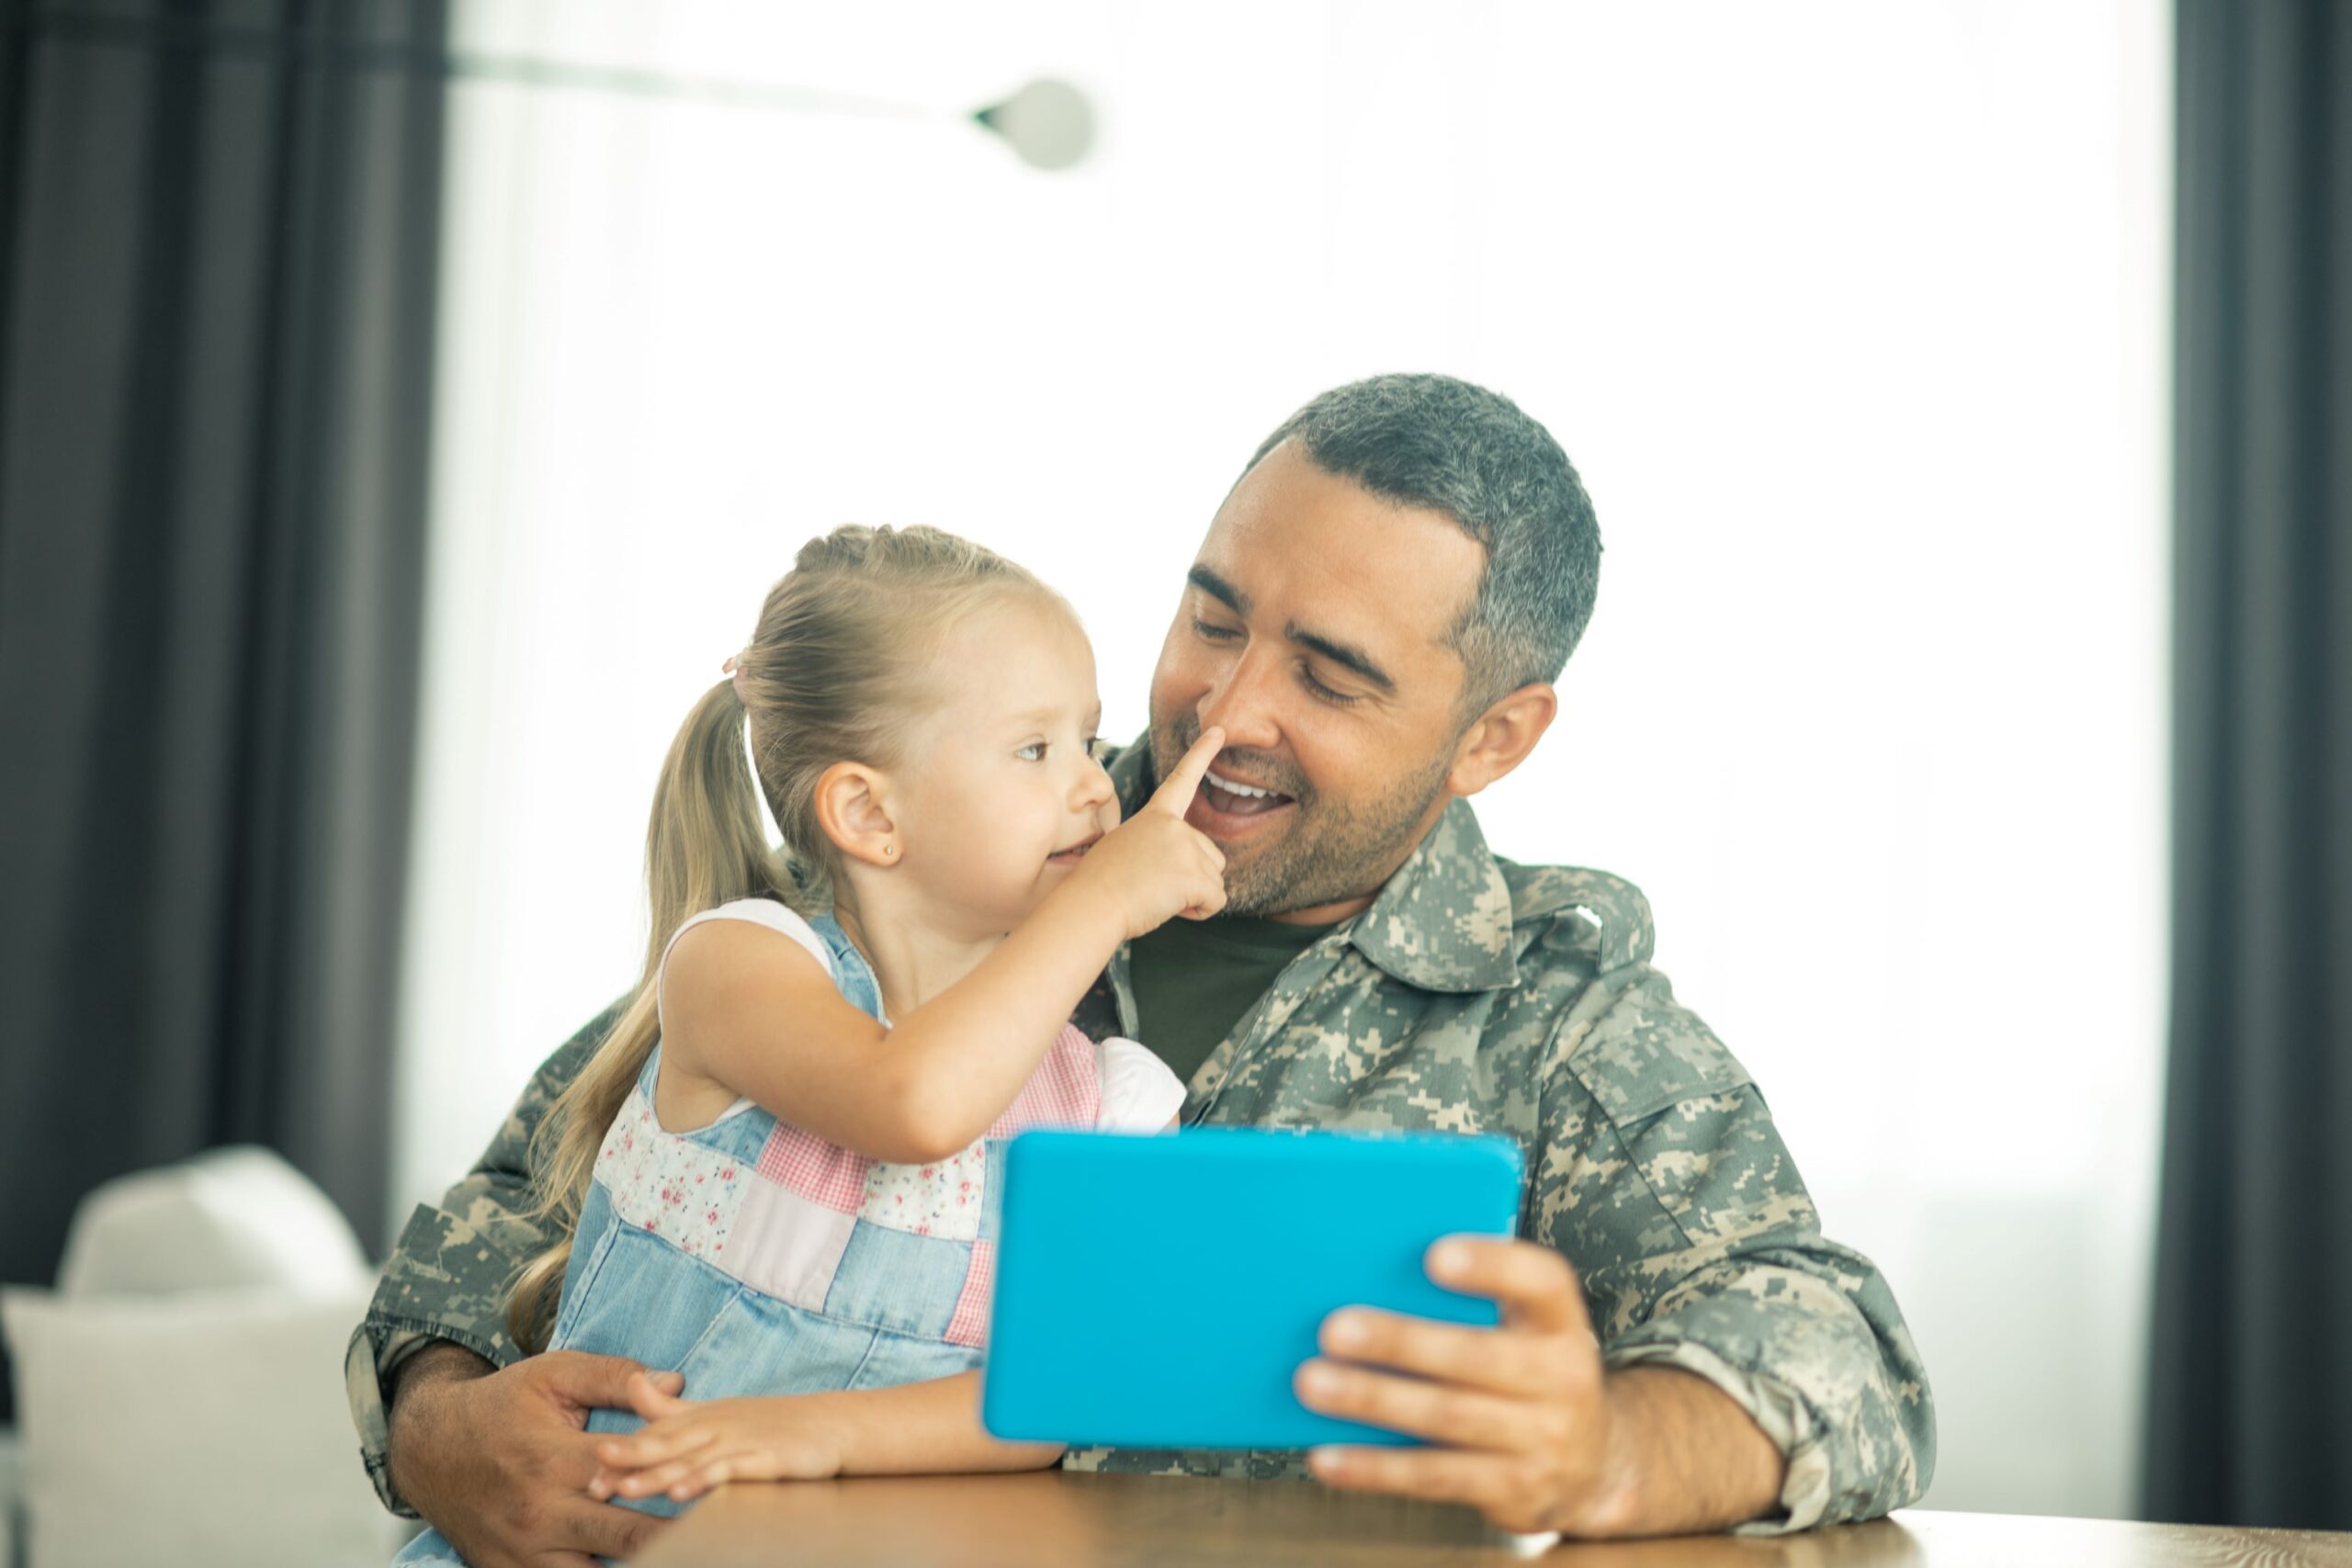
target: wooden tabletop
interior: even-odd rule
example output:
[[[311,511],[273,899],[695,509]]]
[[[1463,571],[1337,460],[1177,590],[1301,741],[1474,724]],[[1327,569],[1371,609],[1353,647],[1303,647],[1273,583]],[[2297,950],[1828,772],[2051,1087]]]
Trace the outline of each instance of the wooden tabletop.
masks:
[[[1370,1564],[1386,1568],[1451,1568],[1528,1562],[1526,1553],[1466,1510],[1333,1492],[1310,1483],[1137,1477],[1046,1472],[1003,1476],[960,1476],[741,1485],[722,1489],[669,1528],[638,1562],[648,1568],[729,1568],[804,1563],[879,1568],[1186,1568],[1194,1564]],[[1559,1568],[2352,1568],[2352,1535],[1913,1511],[1885,1520],[1776,1538],[1718,1536],[1627,1543],[1567,1543],[1541,1556]]]

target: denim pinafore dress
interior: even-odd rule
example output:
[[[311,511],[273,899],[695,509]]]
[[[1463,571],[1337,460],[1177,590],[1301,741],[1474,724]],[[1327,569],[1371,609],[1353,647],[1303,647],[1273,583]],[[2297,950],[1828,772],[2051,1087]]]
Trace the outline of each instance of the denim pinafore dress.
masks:
[[[954,1375],[981,1364],[993,1271],[995,1209],[1006,1139],[1033,1126],[1157,1132],[1180,1110],[1185,1088],[1158,1057],[1130,1040],[1093,1041],[1067,1026],[1015,1100],[982,1138],[948,1159],[920,1167],[873,1160],[786,1123],[745,1099],[700,1129],[665,1131],[653,1111],[661,1054],[657,1044],[603,1142],[582,1208],[549,1348],[617,1356],[683,1373],[688,1400],[884,1387]],[[693,917],[678,931],[711,919],[746,919],[779,931],[820,959],[847,1000],[886,1023],[876,974],[830,914],[809,921],[773,900],[744,898]],[[401,1563],[456,1562],[447,1540],[428,1530],[394,1561]],[[624,1434],[644,1424],[630,1411],[597,1410],[587,1430]],[[625,1504],[667,1516],[682,1506],[658,1495]]]

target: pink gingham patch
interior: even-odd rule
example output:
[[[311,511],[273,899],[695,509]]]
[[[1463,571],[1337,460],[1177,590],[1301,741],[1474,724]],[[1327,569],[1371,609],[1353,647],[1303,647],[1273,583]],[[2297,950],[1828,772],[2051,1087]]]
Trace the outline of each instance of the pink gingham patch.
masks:
[[[779,1120],[763,1145],[756,1166],[759,1175],[827,1208],[852,1214],[858,1213],[865,1200],[867,1158]]]
[[[994,1270],[995,1242],[987,1240],[974,1241],[969,1267],[944,1335],[948,1342],[974,1348],[985,1345]]]
[[[1091,1040],[1073,1025],[1066,1025],[1014,1101],[989,1129],[987,1136],[1002,1139],[1032,1127],[1047,1126],[1093,1128],[1101,1112],[1102,1092],[1096,1053]]]

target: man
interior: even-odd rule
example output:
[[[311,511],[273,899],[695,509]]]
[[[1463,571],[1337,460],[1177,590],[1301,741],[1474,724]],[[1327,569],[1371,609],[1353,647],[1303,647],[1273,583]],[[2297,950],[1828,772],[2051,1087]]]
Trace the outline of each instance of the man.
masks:
[[[1923,1369],[1890,1292],[1869,1260],[1822,1237],[1808,1197],[1747,1075],[1650,964],[1648,907],[1633,886],[1597,871],[1516,866],[1487,851],[1467,799],[1518,767],[1558,716],[1554,682],[1590,615],[1600,548],[1589,502],[1558,445],[1506,399],[1448,378],[1396,375],[1334,389],[1270,435],[1211,522],[1153,677],[1149,737],[1111,764],[1128,810],[1206,726],[1227,739],[1188,816],[1227,855],[1227,910],[1213,922],[1170,922],[1116,955],[1079,1022],[1146,1040],[1189,1080],[1185,1122],[1502,1132],[1521,1143],[1531,1175],[1519,1242],[1454,1238],[1431,1249],[1432,1278],[1501,1304],[1498,1328],[1464,1328],[1350,1309],[1329,1319],[1297,1391],[1315,1408],[1421,1435],[1429,1445],[1282,1454],[1073,1450],[1069,1468],[1259,1476],[1311,1473],[1332,1486],[1467,1502],[1504,1529],[1606,1537],[1715,1529],[1791,1529],[1879,1514],[1918,1497],[1933,1468],[1933,1414]],[[422,1511],[482,1567],[633,1552],[658,1524],[590,1497],[585,1409],[620,1403],[629,1363],[562,1351],[520,1359],[502,1330],[507,1279],[541,1244],[526,1190],[528,1134],[616,1014],[587,1026],[544,1065],[475,1173],[412,1220],[348,1358],[351,1394],[369,1467],[389,1506]]]

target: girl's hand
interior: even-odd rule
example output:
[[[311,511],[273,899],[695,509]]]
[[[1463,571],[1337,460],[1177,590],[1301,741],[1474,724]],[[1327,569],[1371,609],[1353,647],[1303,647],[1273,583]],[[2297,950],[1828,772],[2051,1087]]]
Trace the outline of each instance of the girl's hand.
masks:
[[[661,1492],[682,1503],[729,1481],[829,1479],[841,1472],[840,1438],[820,1395],[756,1397],[693,1402],[665,1394],[640,1371],[628,1381],[628,1403],[649,1424],[634,1434],[600,1440],[596,1453],[603,1466],[589,1485],[596,1498],[649,1496]]]
[[[1131,818],[1111,830],[1087,852],[1068,884],[1104,897],[1122,913],[1125,938],[1139,937],[1178,914],[1203,919],[1225,906],[1224,855],[1213,840],[1184,820],[1207,768],[1223,747],[1224,731],[1213,727],[1203,733],[1152,796]]]

